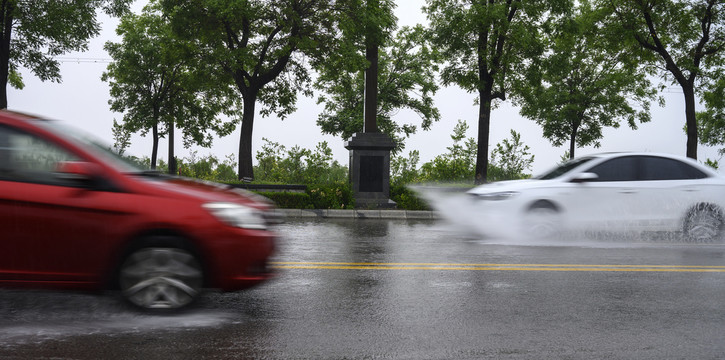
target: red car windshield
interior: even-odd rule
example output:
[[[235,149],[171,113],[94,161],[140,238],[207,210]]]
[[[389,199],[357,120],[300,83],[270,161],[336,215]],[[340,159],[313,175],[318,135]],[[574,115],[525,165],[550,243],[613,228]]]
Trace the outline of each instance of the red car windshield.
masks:
[[[105,163],[123,173],[142,173],[147,171],[115,152],[110,145],[107,145],[92,136],[72,127],[66,125],[59,121],[51,120],[44,120],[38,119],[36,125],[37,125],[80,146],[85,150],[99,158]]]

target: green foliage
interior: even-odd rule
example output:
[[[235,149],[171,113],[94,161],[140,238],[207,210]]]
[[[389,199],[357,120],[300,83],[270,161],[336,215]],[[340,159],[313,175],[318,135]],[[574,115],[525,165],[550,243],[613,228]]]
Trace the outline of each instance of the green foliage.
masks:
[[[390,170],[391,186],[396,185],[402,185],[420,182],[419,177],[419,171],[417,167],[419,162],[419,150],[414,150],[410,151],[407,158],[400,156],[393,155],[391,158]]]
[[[51,81],[60,82],[61,78],[58,56],[74,51],[87,51],[89,39],[99,34],[100,25],[97,19],[99,9],[113,16],[118,16],[126,12],[132,0],[80,0],[74,1],[40,0],[29,1],[9,0],[0,4],[0,35],[0,79],[4,79],[0,96],[0,108],[7,108],[6,88],[8,84],[19,89],[23,89],[23,81],[19,71],[20,66],[29,69],[43,81]]]
[[[599,147],[604,127],[618,128],[622,119],[634,130],[638,122],[650,122],[650,102],[655,99],[656,90],[649,81],[647,68],[642,65],[631,47],[627,47],[619,38],[613,38],[603,23],[609,13],[592,7],[589,1],[581,1],[572,12],[547,25],[544,38],[547,52],[531,64],[520,81],[516,83],[517,104],[521,106],[521,114],[537,122],[543,129],[543,135],[555,146],[560,146],[568,142],[570,155],[574,156],[576,147],[589,146]]]
[[[133,164],[137,167],[141,169],[151,169],[151,161],[148,156],[144,156],[140,157],[132,155],[125,155],[119,154],[126,160]],[[156,171],[167,172],[168,170],[168,165],[163,159],[159,159],[155,169],[152,169]]]
[[[200,62],[212,66],[212,73],[221,80],[221,84],[234,86],[243,100],[242,128],[240,133],[239,178],[254,178],[252,146],[253,125],[258,101],[261,106],[260,112],[263,117],[273,114],[283,118],[294,112],[298,94],[310,95],[309,85],[310,77],[304,54],[314,57],[327,48],[333,33],[331,29],[330,9],[333,4],[326,0],[290,1],[283,0],[261,1],[175,0],[159,0],[166,16],[171,20],[176,34],[193,42],[199,50],[196,54]]]
[[[679,85],[682,89],[685,103],[685,115],[687,139],[687,156],[697,159],[698,131],[698,122],[696,112],[696,94],[701,94],[711,91],[722,76],[722,70],[725,65],[725,2],[712,0],[670,0],[654,1],[598,0],[597,3],[613,15],[607,27],[619,41],[624,41],[639,49],[642,55],[642,60],[655,69],[668,82]]]
[[[318,184],[308,185],[306,192],[302,193],[296,192],[256,192],[259,194],[268,198],[274,202],[277,207],[291,209],[351,209],[355,206],[351,186],[347,183],[333,183],[331,184]]]
[[[128,128],[125,127],[121,124],[115,119],[114,119],[112,128],[112,132],[114,140],[113,150],[119,154],[119,155],[123,155],[126,149],[130,146],[131,132]]]
[[[516,179],[528,177],[524,172],[531,169],[535,157],[529,152],[530,148],[522,143],[520,138],[520,134],[511,129],[511,141],[504,139],[502,143],[497,144],[492,153],[491,160],[491,165],[499,170],[497,175],[499,179]]]
[[[347,181],[348,169],[333,159],[331,150],[326,142],[319,143],[313,151],[295,146],[288,150],[282,145],[264,138],[265,143],[257,154],[258,165],[255,167],[256,181],[271,183],[296,184],[315,184],[342,183]]]
[[[211,154],[204,156],[199,156],[196,151],[191,153],[189,157],[185,157],[177,160],[178,164],[176,175],[218,182],[237,182],[237,177],[235,172],[236,162],[233,155],[228,155],[222,160]],[[150,157],[122,156],[143,169],[151,169],[151,162]],[[168,163],[162,159],[159,159],[155,170],[163,172],[168,172]]]
[[[697,113],[698,131],[701,143],[710,146],[720,146],[725,145],[725,78],[720,78],[709,91],[705,92],[703,96],[703,100],[705,107],[704,111]],[[725,147],[719,150],[721,155],[725,153]]]
[[[559,163],[558,161],[557,165],[561,165],[574,158],[571,157],[571,156],[569,151],[567,150],[561,157],[560,155]]]
[[[212,154],[202,157],[198,157],[196,152],[192,152],[189,158],[183,158],[178,161],[178,174],[182,176],[197,178],[211,181],[224,182],[232,182],[238,179],[235,171],[236,163],[235,159],[233,155],[228,155],[224,160],[220,160]]]
[[[312,185],[308,185],[307,193],[310,198],[310,205],[316,209],[350,209],[354,207],[354,202],[352,190],[348,182],[343,182],[341,183],[335,183]]]
[[[705,165],[709,166],[714,169],[717,170],[719,169],[719,161],[717,160],[712,160],[708,158],[705,162]]]
[[[398,124],[391,119],[400,109],[409,109],[419,115],[422,120],[421,128],[428,130],[432,122],[440,120],[440,114],[433,101],[433,97],[438,89],[435,76],[437,70],[435,53],[425,44],[423,27],[419,26],[414,28],[404,27],[388,41],[382,44],[378,58],[378,76],[377,123],[380,130],[393,138],[397,146],[394,152],[400,151],[404,146],[405,139],[418,130],[415,124]],[[323,133],[338,135],[345,139],[363,130],[364,86],[364,70],[369,64],[352,56],[341,60],[323,63],[318,69],[320,73],[314,86],[327,94],[318,97],[318,103],[324,104],[324,110],[319,116],[317,122]],[[359,52],[364,53],[364,47],[358,48]],[[339,64],[344,60],[345,64]]]
[[[540,36],[542,25],[558,13],[568,11],[572,5],[571,0],[553,0],[515,1],[501,0],[479,1],[443,0],[427,0],[424,9],[430,23],[429,35],[432,45],[446,62],[441,73],[443,85],[456,84],[466,91],[477,93],[479,106],[478,117],[479,134],[473,180],[477,183],[486,182],[489,161],[488,156],[489,137],[491,120],[491,109],[496,105],[495,101],[505,101],[508,93],[514,90],[512,80],[524,74],[524,66],[539,58],[543,52]]]
[[[391,200],[395,201],[399,209],[414,210],[431,210],[428,204],[423,200],[416,196],[415,192],[411,190],[405,185],[399,184],[397,185],[391,185],[390,190],[390,194]]]
[[[419,155],[417,151],[410,152],[408,158],[393,156],[391,160],[391,186],[398,187],[416,183],[450,183],[471,184],[474,172],[476,156],[476,144],[474,139],[464,137],[469,125],[464,121],[459,120],[453,131],[451,138],[453,142],[452,146],[447,147],[448,152],[437,156],[432,160],[424,164],[418,170]],[[492,160],[488,167],[489,181],[508,180],[526,178],[530,176],[524,172],[530,169],[534,159],[533,155],[529,153],[529,147],[522,143],[519,134],[512,130],[512,140],[504,139],[502,143],[497,144],[492,154]]]
[[[151,1],[140,15],[128,14],[123,17],[116,32],[122,39],[121,43],[106,42],[105,48],[114,60],[101,78],[109,82],[111,99],[109,103],[112,110],[124,113],[123,120],[122,129],[113,129],[121,135],[123,130],[144,135],[152,130],[153,144],[151,159],[153,168],[155,164],[159,137],[172,137],[174,127],[183,130],[185,148],[195,144],[208,148],[212,142],[212,131],[220,136],[228,135],[235,126],[234,122],[225,123],[218,118],[219,114],[235,117],[236,113],[235,100],[230,96],[234,90],[214,77],[207,64],[197,61],[195,53],[199,51],[192,42],[179,38],[173,33],[168,19],[164,17],[156,3]],[[169,157],[174,157],[173,150],[170,146]]]
[[[475,139],[471,138],[465,139],[465,134],[468,128],[468,126],[465,121],[459,120],[453,131],[451,138],[453,141],[453,146],[447,147],[448,153],[436,156],[433,160],[422,165],[420,173],[420,180],[423,182],[470,182],[474,177],[475,164],[477,151]]]
[[[311,204],[310,195],[306,193],[290,192],[255,192],[258,194],[266,197],[272,201],[277,207],[285,209],[311,209],[315,207]]]

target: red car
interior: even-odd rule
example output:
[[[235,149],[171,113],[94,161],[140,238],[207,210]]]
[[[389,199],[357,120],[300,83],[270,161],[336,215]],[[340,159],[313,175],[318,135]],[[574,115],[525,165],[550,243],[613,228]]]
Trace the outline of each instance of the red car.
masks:
[[[184,307],[195,300],[203,288],[214,288],[226,291],[242,290],[272,277],[267,264],[275,245],[275,234],[267,228],[274,210],[270,204],[251,194],[223,185],[168,176],[139,169],[106,148],[58,122],[6,111],[0,111],[0,286],[70,289],[120,289],[123,296],[133,304],[144,309],[171,309]]]

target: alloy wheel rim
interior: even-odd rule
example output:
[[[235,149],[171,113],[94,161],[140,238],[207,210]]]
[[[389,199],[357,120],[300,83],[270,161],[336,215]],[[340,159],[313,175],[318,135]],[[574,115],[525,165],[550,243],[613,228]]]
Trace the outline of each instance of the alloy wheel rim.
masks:
[[[120,283],[123,294],[134,305],[147,309],[172,309],[184,307],[190,303],[196,298],[200,291],[202,280],[202,273],[200,265],[193,255],[183,250],[168,248],[147,248],[135,252],[125,261],[120,273]]]

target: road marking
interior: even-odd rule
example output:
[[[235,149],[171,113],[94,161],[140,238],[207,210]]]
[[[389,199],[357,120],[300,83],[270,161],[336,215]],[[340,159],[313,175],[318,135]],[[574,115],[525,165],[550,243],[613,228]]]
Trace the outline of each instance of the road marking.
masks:
[[[609,265],[587,264],[469,264],[447,263],[371,263],[349,262],[271,262],[272,267],[279,269],[309,269],[368,270],[437,270],[470,271],[564,271],[613,272],[711,272],[725,273],[725,266],[663,265]]]

